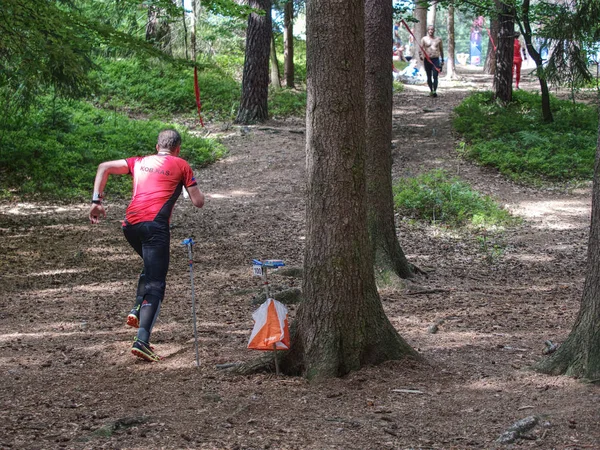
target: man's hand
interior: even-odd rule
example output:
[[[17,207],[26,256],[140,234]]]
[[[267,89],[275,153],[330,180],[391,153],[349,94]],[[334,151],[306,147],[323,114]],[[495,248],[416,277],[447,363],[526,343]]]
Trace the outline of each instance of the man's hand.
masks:
[[[90,223],[95,224],[99,223],[100,217],[104,218],[106,217],[106,213],[104,207],[100,204],[92,204],[89,214]]]

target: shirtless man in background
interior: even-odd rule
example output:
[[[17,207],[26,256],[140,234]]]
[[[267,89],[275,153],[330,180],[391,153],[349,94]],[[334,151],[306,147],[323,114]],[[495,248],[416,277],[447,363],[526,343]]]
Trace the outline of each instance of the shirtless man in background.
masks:
[[[435,36],[435,30],[434,26],[430,25],[427,30],[427,35],[421,39],[421,46],[429,58],[425,58],[421,50],[419,53],[420,58],[423,62],[427,77],[427,83],[430,89],[430,96],[437,97],[438,75],[441,72],[444,62],[442,40],[438,37]]]

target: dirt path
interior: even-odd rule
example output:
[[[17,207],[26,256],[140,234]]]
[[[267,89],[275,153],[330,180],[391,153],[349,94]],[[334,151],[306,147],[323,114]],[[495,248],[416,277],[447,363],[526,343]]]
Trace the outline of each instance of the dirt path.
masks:
[[[599,389],[568,378],[540,376],[525,369],[541,357],[545,339],[561,342],[569,331],[577,311],[584,275],[590,197],[587,191],[568,193],[534,190],[509,183],[493,172],[457,160],[450,125],[451,110],[470,90],[489,86],[487,78],[470,74],[468,80],[454,85],[443,81],[440,98],[432,102],[421,88],[409,86],[394,99],[394,176],[411,175],[439,166],[459,175],[525,218],[527,223],[500,236],[467,236],[419,225],[398,224],[401,243],[411,261],[430,271],[430,277],[410,284],[405,290],[387,288],[380,292],[387,314],[400,332],[427,359],[424,365],[391,362],[315,386],[299,378],[277,378],[269,374],[241,377],[218,370],[215,365],[256,356],[244,348],[252,326],[253,296],[260,292],[259,280],[251,276],[250,259],[283,258],[290,267],[302,265],[304,218],[304,125],[301,121],[273,122],[261,127],[214,129],[230,149],[230,156],[197,174],[203,189],[212,196],[200,212],[181,199],[173,218],[171,269],[165,302],[153,338],[158,351],[167,358],[154,366],[133,359],[128,351],[134,333],[123,324],[130,305],[139,264],[118,230],[125,204],[110,205],[109,219],[96,228],[86,224],[87,205],[0,205],[0,244],[4,250],[0,263],[4,293],[0,314],[0,448],[109,448],[308,449],[493,448],[495,440],[515,421],[533,414],[542,418],[530,435],[535,440],[519,440],[515,448],[593,448],[600,440],[598,420]],[[179,242],[192,235],[195,240],[196,297],[199,304],[200,369],[195,369],[190,304],[190,286],[186,252]],[[275,285],[299,286],[300,279],[272,275]],[[434,334],[427,331],[436,322],[440,331]]]

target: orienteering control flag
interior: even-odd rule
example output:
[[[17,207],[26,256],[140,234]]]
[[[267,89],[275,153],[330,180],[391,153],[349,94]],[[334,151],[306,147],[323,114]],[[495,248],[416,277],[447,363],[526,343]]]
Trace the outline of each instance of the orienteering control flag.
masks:
[[[288,320],[288,309],[281,303],[276,300],[269,298],[254,312],[252,316],[255,323],[248,344],[248,349],[263,350],[287,350],[290,346],[290,338]]]

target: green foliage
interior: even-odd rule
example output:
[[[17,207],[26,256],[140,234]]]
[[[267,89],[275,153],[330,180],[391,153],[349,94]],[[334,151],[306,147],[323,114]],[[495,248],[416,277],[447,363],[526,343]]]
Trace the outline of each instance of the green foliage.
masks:
[[[179,127],[156,121],[133,121],[122,115],[97,109],[88,104],[77,101],[67,102],[46,98],[41,103],[41,107],[24,119],[7,123],[0,131],[0,193],[4,196],[49,197],[63,200],[87,198],[90,194],[97,166],[102,161],[154,153],[158,131],[167,128],[177,128],[183,136],[182,156],[196,167],[206,165],[224,154],[225,148],[215,141],[195,137]],[[108,196],[130,196],[130,178],[126,176],[113,178],[107,187]]]
[[[9,98],[20,107],[27,106],[39,90],[52,87],[58,92],[66,96],[75,97],[80,96],[91,88],[86,75],[93,65],[88,55],[92,47],[92,42],[86,38],[89,32],[85,22],[78,22],[78,17],[68,14],[53,1],[38,2],[34,8],[28,0],[0,0],[0,68],[0,92],[4,98]]]
[[[5,100],[5,113],[29,107],[37,96],[51,89],[58,95],[67,98],[79,98],[94,90],[95,85],[87,75],[94,67],[92,53],[104,47],[123,49],[133,53],[167,57],[151,45],[143,40],[118,30],[104,21],[94,19],[83,14],[77,4],[83,2],[71,1],[47,0],[35,2],[28,0],[0,0],[0,90],[0,94]]]
[[[178,113],[189,114],[196,114],[196,107],[193,82],[193,69],[187,66],[169,64],[159,61],[143,61],[135,59],[101,59],[98,63],[101,70],[96,71],[93,76],[97,83],[102,86],[95,102],[106,108],[125,110],[131,113],[144,113],[158,118],[171,116]],[[240,100],[240,84],[214,65],[205,64],[198,72],[199,86],[201,92],[202,114],[205,121],[220,120],[225,121],[234,119]],[[305,115],[306,93],[302,91],[283,90],[270,91],[269,107],[271,117],[301,116]]]
[[[103,70],[95,72],[94,77],[102,87],[97,101],[105,107],[125,109],[135,113],[146,113],[159,117],[167,117],[177,113],[195,113],[196,106],[193,69],[188,66],[168,64],[157,60],[151,61],[144,61],[133,59],[116,60],[106,59],[98,63]],[[201,94],[202,113],[205,120],[226,120],[230,118],[239,104],[240,90],[239,84],[214,66],[205,65],[198,69],[198,82]]]
[[[269,91],[269,115],[273,118],[278,118],[292,116],[302,117],[305,115],[306,107],[306,92],[286,89],[277,89]]]
[[[598,115],[595,109],[588,106],[561,100],[551,97],[551,107],[555,119],[553,123],[543,123],[541,115],[541,96],[523,91],[514,91],[513,102],[505,108],[493,101],[493,93],[487,92],[473,94],[463,101],[455,110],[454,127],[465,139],[461,152],[482,164],[497,168],[501,173],[514,179],[536,183],[547,181],[561,182],[573,180],[590,180],[593,176],[593,169],[597,138]]]
[[[600,39],[600,23],[598,19],[600,12],[600,3],[596,0],[583,0],[570,3],[543,1],[534,3],[531,7],[531,11],[537,22],[539,35],[547,40],[548,47],[553,49],[546,64],[545,73],[547,80],[554,84],[567,84],[574,88],[587,85],[592,81],[593,76],[588,67],[590,54],[595,54],[597,44]]]
[[[449,176],[445,171],[436,170],[421,175],[415,178],[403,178],[394,184],[394,204],[400,214],[415,219],[438,224],[444,224],[452,226],[468,226],[487,227],[511,225],[518,221],[506,211],[497,206],[491,197],[480,194],[472,189],[469,185],[458,178]]]
[[[295,80],[303,84],[307,83],[306,82],[306,41],[299,39],[294,39],[294,62]]]
[[[396,93],[401,93],[404,89],[404,84],[398,81],[394,80],[393,83],[393,92]]]

